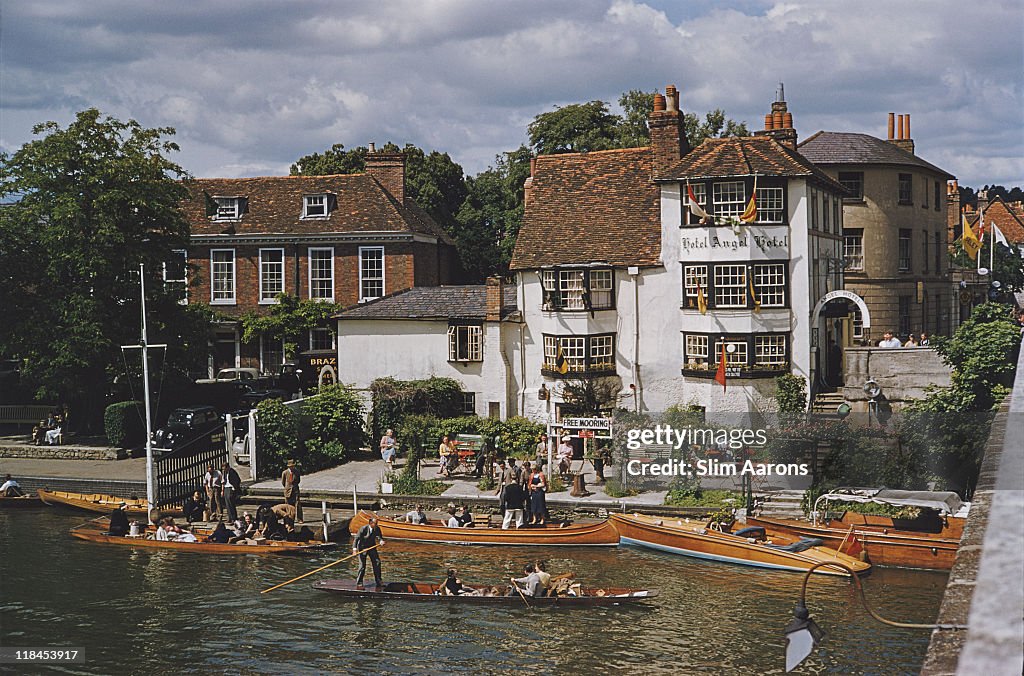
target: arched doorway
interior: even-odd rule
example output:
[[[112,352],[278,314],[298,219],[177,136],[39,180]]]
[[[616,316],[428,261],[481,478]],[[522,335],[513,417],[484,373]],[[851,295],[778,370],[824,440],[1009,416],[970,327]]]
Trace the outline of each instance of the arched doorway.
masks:
[[[843,351],[847,348],[856,345],[856,340],[866,340],[870,335],[871,318],[869,309],[864,300],[857,294],[848,290],[837,290],[828,293],[821,297],[812,312],[811,323],[812,330],[818,333],[819,337],[816,343],[818,347],[816,364],[818,391],[834,391],[843,385]],[[848,304],[852,302],[855,307],[852,311]],[[824,327],[821,321],[824,316]]]

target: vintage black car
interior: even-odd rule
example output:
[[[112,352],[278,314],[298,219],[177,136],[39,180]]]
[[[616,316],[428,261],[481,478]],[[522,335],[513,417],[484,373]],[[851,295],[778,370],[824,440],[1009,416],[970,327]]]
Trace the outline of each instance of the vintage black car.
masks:
[[[167,449],[178,448],[205,435],[218,430],[223,427],[223,419],[215,407],[206,405],[199,405],[174,409],[171,413],[165,426],[154,433],[153,442],[156,447]]]

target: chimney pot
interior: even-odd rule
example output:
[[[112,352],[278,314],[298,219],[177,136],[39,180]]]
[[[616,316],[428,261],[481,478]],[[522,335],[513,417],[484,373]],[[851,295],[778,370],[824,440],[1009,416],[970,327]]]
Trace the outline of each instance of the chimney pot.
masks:
[[[895,140],[895,113],[890,112],[888,115],[888,140]]]
[[[536,171],[536,167],[537,159],[535,156],[531,156],[530,161],[530,176],[532,177]]]
[[[678,111],[678,93],[674,85],[667,85],[665,89],[666,108],[668,112],[673,112]]]
[[[373,142],[369,142],[368,145],[368,153],[372,153],[376,152],[375,147],[375,143]]]
[[[773,117],[771,113],[767,113],[769,114],[765,114],[764,129],[767,130],[773,130]]]
[[[904,114],[899,114],[897,118],[897,140],[904,140]]]
[[[784,128],[789,129],[794,128],[793,121],[793,117],[791,112],[784,112]]]
[[[908,139],[912,139],[910,128],[910,114],[906,114],[904,120],[904,138],[910,140]]]
[[[485,291],[485,301],[486,303],[485,316],[486,321],[500,321],[503,302],[503,279],[498,276],[494,276],[486,278]]]
[[[773,111],[773,129],[784,129],[784,114],[780,111]]]
[[[664,96],[660,93],[655,93],[654,97],[654,101],[653,112],[664,112],[666,108],[666,101]]]

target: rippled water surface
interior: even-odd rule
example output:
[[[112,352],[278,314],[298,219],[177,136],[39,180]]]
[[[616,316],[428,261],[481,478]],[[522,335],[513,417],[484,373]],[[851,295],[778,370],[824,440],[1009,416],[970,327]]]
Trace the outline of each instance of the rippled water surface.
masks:
[[[340,558],[346,551],[313,560],[206,555],[115,547],[77,541],[66,533],[84,517],[51,509],[0,512],[0,646],[83,647],[87,661],[60,668],[66,673],[103,674],[235,673],[476,674],[576,673],[591,675],[616,673],[743,674],[783,673],[783,631],[797,598],[802,576],[700,561],[632,548],[493,548],[387,543],[383,556],[386,580],[440,580],[446,567],[456,565],[466,583],[505,580],[530,559],[545,559],[552,574],[572,570],[588,584],[659,588],[662,594],[650,607],[591,609],[505,607],[345,600],[309,588],[313,580],[354,576],[356,567],[350,561],[262,596],[259,591]],[[809,588],[809,607],[829,635],[799,673],[872,674],[918,673],[928,641],[928,631],[895,629],[875,623],[860,606],[849,581],[816,575]],[[869,597],[881,615],[910,622],[931,622],[937,613],[947,575],[932,572],[877,569],[865,582]],[[56,668],[33,665],[19,673],[39,673]]]

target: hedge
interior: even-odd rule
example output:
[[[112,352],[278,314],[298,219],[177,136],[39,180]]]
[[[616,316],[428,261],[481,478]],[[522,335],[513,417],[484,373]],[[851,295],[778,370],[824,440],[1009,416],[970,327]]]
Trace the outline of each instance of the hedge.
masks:
[[[111,445],[121,448],[128,448],[145,442],[145,411],[142,403],[137,401],[125,401],[112,404],[107,407],[104,414],[104,429],[107,439]]]

